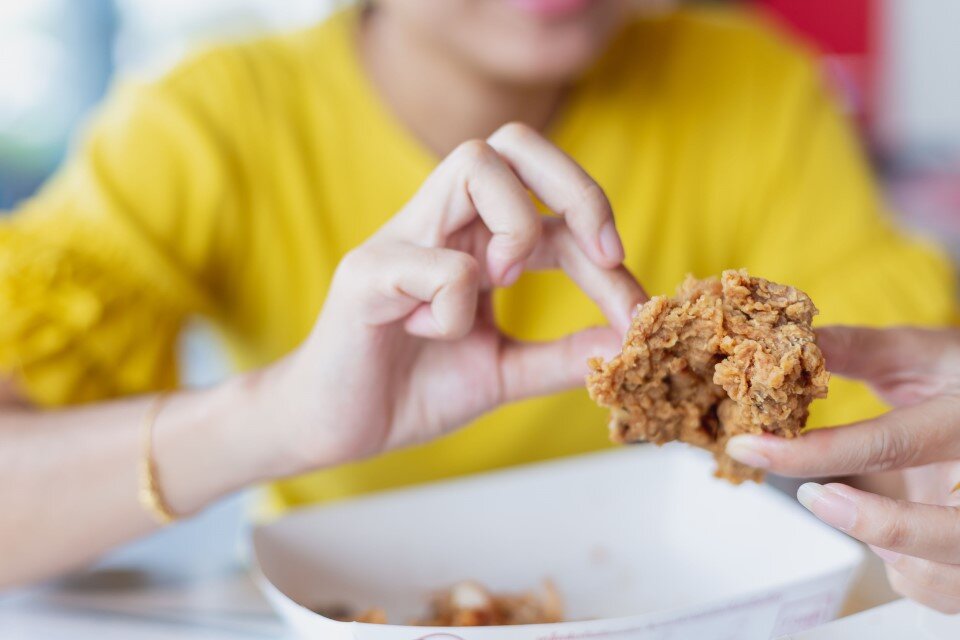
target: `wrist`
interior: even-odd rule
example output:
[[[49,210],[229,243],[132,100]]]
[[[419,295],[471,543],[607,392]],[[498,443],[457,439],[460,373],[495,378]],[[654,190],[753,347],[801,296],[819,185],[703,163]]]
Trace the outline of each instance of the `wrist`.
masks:
[[[153,425],[154,456],[159,476],[158,482],[171,509],[181,517],[192,515],[214,500],[248,486],[290,473],[289,464],[280,450],[280,444],[271,435],[265,409],[259,395],[259,382],[256,374],[247,374],[234,377],[214,387],[179,392],[166,400]]]
[[[316,361],[309,353],[298,350],[268,367],[239,377],[232,382],[234,394],[243,398],[243,414],[240,418],[244,430],[252,434],[251,440],[260,442],[259,447],[265,454],[262,460],[267,464],[266,478],[274,478],[295,475],[349,462],[362,456],[351,447],[349,435],[353,430],[337,428],[343,425],[342,404],[337,398],[326,396],[323,391],[336,386],[328,375],[312,366]],[[327,384],[312,381],[327,380]]]

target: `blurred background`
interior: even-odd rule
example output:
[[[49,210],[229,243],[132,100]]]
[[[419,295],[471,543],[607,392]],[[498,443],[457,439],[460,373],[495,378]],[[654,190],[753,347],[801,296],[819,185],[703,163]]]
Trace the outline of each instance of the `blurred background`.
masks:
[[[31,195],[60,163],[85,120],[117,80],[132,76],[147,77],[162,73],[189,52],[220,40],[250,37],[270,30],[289,30],[314,23],[348,0],[0,0],[0,215]],[[938,236],[960,265],[960,75],[955,71],[960,64],[960,0],[738,0],[749,10],[762,12],[804,40],[820,54],[824,76],[857,126],[883,185],[891,207],[905,224]],[[214,381],[227,371],[207,331],[201,329],[186,333],[186,381],[195,385]],[[666,6],[682,0],[644,0]]]
[[[119,76],[159,74],[191,50],[217,40],[246,37],[270,30],[292,29],[318,20],[346,0],[29,0],[0,0],[0,210],[9,209],[33,192],[61,161],[77,129]],[[740,0],[742,4],[771,15],[821,52],[824,72],[859,128],[893,207],[906,222],[937,234],[960,260],[960,74],[955,72],[960,63],[960,3],[955,0]]]
[[[217,40],[249,36],[270,30],[292,29],[318,20],[345,0],[33,0],[0,0],[0,209],[8,209],[35,190],[62,159],[76,129],[118,76],[160,73],[192,49]],[[745,4],[770,14],[822,52],[824,71],[843,102],[857,122],[893,204],[911,223],[931,229],[948,240],[955,256],[960,256],[960,76],[955,71],[960,62],[960,3],[955,0],[741,0]]]

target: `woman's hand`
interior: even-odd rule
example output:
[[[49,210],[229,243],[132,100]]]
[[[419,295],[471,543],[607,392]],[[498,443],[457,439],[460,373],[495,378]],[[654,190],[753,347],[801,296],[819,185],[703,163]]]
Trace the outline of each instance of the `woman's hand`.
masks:
[[[582,384],[588,357],[617,350],[635,305],[646,298],[642,289],[622,265],[623,251],[607,199],[600,188],[576,163],[530,128],[513,124],[500,129],[486,141],[467,141],[443,160],[410,202],[365,243],[348,254],[338,267],[323,308],[310,337],[294,354],[263,374],[259,394],[269,406],[272,429],[286,431],[294,472],[355,459],[439,436],[504,403]],[[523,343],[502,335],[492,319],[491,289],[513,284],[524,270],[562,268],[599,306],[613,326],[588,329],[550,343]],[[529,193],[533,193],[560,217],[540,216]]]
[[[347,255],[339,265],[313,332],[297,350],[274,365],[209,388],[178,392],[167,397],[151,428],[154,473],[167,503],[178,516],[192,515],[217,498],[253,483],[348,461],[440,435],[505,402],[582,384],[588,356],[617,350],[635,304],[646,296],[622,265],[623,250],[603,191],[570,159],[529,128],[511,124],[486,141],[465,143],[439,165],[412,200],[367,242]],[[0,547],[18,551],[0,563],[0,589],[57,574],[156,527],[155,522],[136,500],[143,450],[141,424],[155,399],[146,396],[53,412],[31,409],[0,379]],[[524,269],[562,268],[600,306],[613,326],[586,330],[550,343],[524,344],[501,335],[492,319],[491,288],[512,284]],[[562,217],[539,216],[528,190]],[[70,529],[70,544],[63,544],[63,531]],[[56,509],[50,509],[49,496],[56,496]]]
[[[960,613],[960,449],[960,332],[953,330],[890,329],[884,330],[843,327],[820,329],[818,338],[832,372],[866,381],[896,409],[882,416],[840,428],[814,431],[792,441],[770,436],[741,436],[731,439],[726,451],[738,460],[782,475],[806,477],[836,476],[901,470],[907,500],[898,500],[876,495],[841,484],[803,484],[797,498],[821,520],[867,543],[884,560],[891,585],[901,594],[945,613]]]

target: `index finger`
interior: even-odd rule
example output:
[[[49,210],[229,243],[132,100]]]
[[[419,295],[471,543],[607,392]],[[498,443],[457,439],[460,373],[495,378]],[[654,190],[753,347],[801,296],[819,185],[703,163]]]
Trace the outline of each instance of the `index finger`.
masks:
[[[765,469],[777,474],[795,477],[819,477],[869,473],[912,467],[960,457],[960,400],[951,396],[939,396],[921,404],[894,410],[878,417],[847,426],[810,431],[797,438],[787,439],[771,435],[738,435],[727,441],[726,452],[733,458],[752,467]]]
[[[471,224],[479,218],[491,234],[485,248],[487,270],[492,281],[508,287],[518,277],[527,258],[538,242],[541,234],[542,219],[524,186],[508,163],[489,145],[483,141],[471,140],[460,145],[440,163],[409,202],[376,233],[428,247],[445,246],[450,236]]]
[[[512,123],[503,126],[488,138],[488,142],[510,165],[523,184],[554,212],[563,217],[582,251],[599,266],[612,269],[624,260],[624,249],[615,225],[610,204],[601,187],[575,161],[533,129],[523,124]]]
[[[602,268],[587,258],[576,244],[569,229],[554,218],[545,224],[543,239],[530,257],[529,269],[562,269],[587,296],[596,303],[610,323],[622,338],[627,332],[632,320],[632,314],[637,305],[647,301],[648,297],[642,287],[623,264],[613,268]]]
[[[956,329],[933,329],[921,327],[891,327],[881,328],[834,325],[817,329],[817,342],[831,370],[843,376],[865,380],[872,383],[899,383],[905,372],[920,374],[938,374],[942,361],[956,363],[960,334]]]

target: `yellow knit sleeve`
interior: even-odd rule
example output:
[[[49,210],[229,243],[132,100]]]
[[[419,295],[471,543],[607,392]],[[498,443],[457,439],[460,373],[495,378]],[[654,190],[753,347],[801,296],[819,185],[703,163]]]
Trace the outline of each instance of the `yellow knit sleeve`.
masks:
[[[155,84],[120,89],[93,123],[83,141],[61,171],[34,197],[10,215],[0,217],[0,376],[11,377],[22,393],[40,405],[60,405],[98,400],[171,386],[177,383],[176,343],[185,319],[194,314],[216,315],[218,286],[225,280],[218,250],[229,237],[225,217],[233,205],[225,173],[231,153],[205,105],[216,102],[217,68],[208,63],[200,71],[194,64]],[[228,105],[233,98],[224,92],[222,103]]]
[[[131,274],[129,260],[120,252],[104,250],[104,243],[92,238],[79,243],[80,233],[52,240],[51,235],[62,235],[62,229],[44,226],[28,230],[6,222],[0,229],[0,372],[14,378],[19,390],[37,404],[49,406],[85,402],[121,396],[174,385],[176,381],[175,341],[186,310],[152,291],[147,283]]]
[[[751,238],[763,238],[743,245],[738,262],[760,275],[797,285],[809,293],[819,309],[818,325],[837,323],[878,326],[906,324],[934,326],[948,324],[956,318],[956,285],[951,265],[934,243],[913,236],[896,226],[885,208],[863,153],[851,129],[821,84],[819,71],[807,59],[791,50],[779,49],[780,55],[765,56],[781,73],[761,94],[769,121],[769,145],[756,149],[755,195],[739,228],[752,228]],[[812,426],[842,424],[875,415],[885,408],[864,385],[834,377],[828,399],[814,404],[811,417]]]

